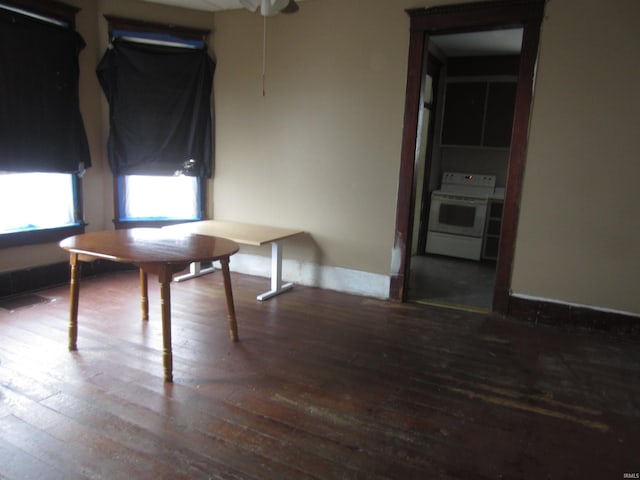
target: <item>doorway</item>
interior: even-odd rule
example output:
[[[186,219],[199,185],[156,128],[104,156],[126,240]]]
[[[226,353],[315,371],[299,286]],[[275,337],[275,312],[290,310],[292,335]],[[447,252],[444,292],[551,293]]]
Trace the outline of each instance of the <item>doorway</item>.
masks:
[[[522,34],[522,28],[503,28],[470,32],[432,35],[429,41],[421,91],[423,99],[418,122],[420,134],[416,146],[415,191],[413,210],[413,232],[407,301],[481,311],[491,310],[502,217]],[[442,231],[462,229],[460,225],[441,224],[438,219],[448,212],[444,208],[454,209],[447,220],[452,223],[464,221],[471,209],[472,204],[481,227],[472,233],[446,234]],[[470,185],[442,184],[443,176],[448,182],[453,174],[463,174],[463,178],[486,178],[491,182],[486,188]],[[452,189],[459,195],[467,191],[469,197],[441,206],[443,193]]]
[[[508,309],[510,283],[526,149],[529,118],[540,28],[544,9],[544,0],[500,0],[430,8],[408,10],[411,22],[405,110],[396,218],[396,224],[389,297],[393,300],[402,302],[408,299],[411,262],[413,243],[414,221],[416,205],[417,175],[416,165],[424,71],[431,37],[436,35],[515,28],[522,28],[522,43],[517,76],[512,132],[505,183],[504,206],[499,246],[496,253],[495,277],[490,311],[506,314]],[[431,178],[431,173],[425,165],[425,178]]]

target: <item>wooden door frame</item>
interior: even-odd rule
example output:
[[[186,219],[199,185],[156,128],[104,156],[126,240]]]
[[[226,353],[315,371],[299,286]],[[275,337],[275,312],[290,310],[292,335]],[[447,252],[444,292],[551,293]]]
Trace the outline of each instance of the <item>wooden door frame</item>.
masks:
[[[498,253],[492,310],[502,314],[507,314],[513,260],[528,136],[529,121],[541,23],[544,12],[545,0],[498,0],[420,9],[407,10],[410,20],[410,37],[402,146],[396,214],[396,220],[389,296],[391,300],[402,302],[406,300],[409,282],[413,214],[415,203],[415,174],[416,146],[424,60],[430,34],[443,33],[458,33],[511,27],[523,29],[523,33],[512,136],[507,175],[501,239]]]
[[[433,78],[432,89],[432,97],[427,128],[426,145],[424,156],[424,170],[422,175],[422,179],[416,179],[417,182],[422,182],[422,191],[421,198],[416,198],[416,202],[421,202],[414,206],[420,208],[420,212],[417,218],[419,219],[416,251],[419,254],[424,254],[426,248],[427,228],[428,224],[427,219],[430,208],[431,200],[428,185],[433,155],[433,147],[435,135],[436,118],[440,99],[438,94],[440,85],[440,74],[443,64],[436,56],[429,52],[427,55],[425,75],[429,75]],[[426,101],[422,107],[426,109]]]

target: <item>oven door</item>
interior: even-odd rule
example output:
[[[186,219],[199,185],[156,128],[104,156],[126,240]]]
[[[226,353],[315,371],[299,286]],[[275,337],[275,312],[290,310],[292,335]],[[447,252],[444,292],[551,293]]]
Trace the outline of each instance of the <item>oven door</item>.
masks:
[[[486,197],[473,197],[462,195],[444,193],[437,191],[432,194],[428,231],[432,232],[436,232],[480,238],[483,234],[488,201]]]

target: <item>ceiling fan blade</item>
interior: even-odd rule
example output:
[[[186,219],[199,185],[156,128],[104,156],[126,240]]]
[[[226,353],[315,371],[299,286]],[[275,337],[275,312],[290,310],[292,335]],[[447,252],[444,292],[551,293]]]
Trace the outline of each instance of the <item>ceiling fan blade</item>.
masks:
[[[295,0],[289,0],[288,4],[281,10],[281,14],[282,13],[288,14],[295,13],[299,10],[299,7]]]
[[[260,13],[264,16],[271,16],[281,12],[286,13],[295,13],[299,8],[295,1],[296,0],[239,0],[239,2],[242,6],[250,11],[255,12],[260,6]]]
[[[239,1],[242,6],[250,11],[255,12],[257,9],[261,4],[261,0],[239,0]]]
[[[269,16],[274,15],[278,13],[287,6],[289,0],[262,0],[261,7],[261,14],[264,16]]]

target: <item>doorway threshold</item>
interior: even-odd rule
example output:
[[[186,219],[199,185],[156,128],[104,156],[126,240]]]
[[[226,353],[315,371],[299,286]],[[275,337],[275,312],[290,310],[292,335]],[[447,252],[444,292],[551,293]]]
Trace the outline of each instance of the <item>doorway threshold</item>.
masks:
[[[491,309],[484,307],[474,306],[459,304],[455,304],[423,299],[417,299],[415,300],[410,300],[410,303],[414,303],[431,306],[472,313],[477,313],[486,314],[491,313]]]

